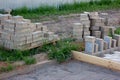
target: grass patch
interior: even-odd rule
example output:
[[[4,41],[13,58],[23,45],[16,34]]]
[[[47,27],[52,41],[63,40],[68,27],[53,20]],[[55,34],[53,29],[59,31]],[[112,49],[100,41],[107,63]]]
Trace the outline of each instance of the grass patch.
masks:
[[[2,67],[0,68],[0,72],[7,72],[12,71],[15,67],[9,64],[8,66]]]
[[[36,59],[32,57],[24,57],[24,60],[25,64],[29,65],[34,64],[36,63]]]
[[[120,0],[102,0],[96,1],[92,0],[89,2],[84,2],[78,3],[76,2],[72,4],[66,4],[60,5],[57,7],[44,6],[33,9],[29,9],[26,7],[21,8],[13,10],[12,13],[12,15],[20,15],[25,17],[23,18],[35,19],[39,19],[41,15],[42,16],[58,15],[63,15],[73,13],[78,13],[86,11],[95,11],[102,10],[115,9],[119,9],[120,5]]]
[[[120,27],[115,30],[115,34],[119,34],[120,36]]]
[[[0,61],[4,61],[11,62],[17,61],[24,60],[24,57],[26,57],[34,55],[39,53],[40,52],[40,48],[37,48],[29,50],[22,51],[18,50],[7,50],[3,48],[0,48]]]
[[[70,58],[72,57],[71,50],[78,50],[78,46],[77,45],[72,43],[73,42],[72,39],[63,39],[65,40],[61,40],[56,43],[57,44],[51,45],[53,44],[45,45],[42,47],[42,50],[48,52],[48,58],[50,59],[54,59],[58,62],[61,63],[70,59],[72,59]]]

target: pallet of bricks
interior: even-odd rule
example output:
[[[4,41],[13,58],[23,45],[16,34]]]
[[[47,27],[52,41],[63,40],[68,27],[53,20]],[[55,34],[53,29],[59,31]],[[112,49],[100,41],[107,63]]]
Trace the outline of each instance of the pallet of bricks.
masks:
[[[54,40],[58,40],[59,39],[58,35],[56,35],[52,32],[48,31],[47,26],[45,26],[40,23],[31,23],[31,21],[27,19],[25,19],[21,16],[12,16],[9,14],[0,14],[0,46],[1,46],[8,49],[15,49],[24,50],[34,48],[42,45],[45,41],[50,42]]]

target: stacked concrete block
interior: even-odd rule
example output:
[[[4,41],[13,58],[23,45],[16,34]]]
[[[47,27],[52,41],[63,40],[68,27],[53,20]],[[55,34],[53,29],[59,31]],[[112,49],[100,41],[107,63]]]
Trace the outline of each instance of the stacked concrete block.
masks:
[[[117,45],[117,40],[113,39],[112,40],[112,48],[115,48]]]
[[[85,39],[85,53],[90,54],[90,55],[94,54],[94,53],[95,49],[94,51],[95,47],[94,48],[95,44],[95,37],[90,36],[86,36]]]
[[[9,49],[18,49],[23,50],[37,47],[41,45],[42,45],[44,40],[47,39],[47,41],[58,40],[59,38],[58,36],[53,33],[48,31],[47,26],[45,26],[40,23],[31,23],[31,21],[27,19],[25,19],[21,16],[16,16],[4,15],[0,15],[0,46],[2,46]],[[45,35],[44,37],[45,33],[49,35],[46,38]]]
[[[104,38],[104,42],[105,40],[108,44],[108,48],[109,50],[112,46],[112,37],[106,36]]]
[[[116,41],[117,39],[117,47],[120,47],[120,35],[115,34],[113,37]]]
[[[96,44],[98,44],[98,51],[103,51],[104,47],[104,40],[99,38],[96,38]]]
[[[90,21],[88,15],[89,14],[83,13],[85,14],[80,14],[80,21],[83,25],[83,38],[86,36],[90,36],[90,30],[89,32],[90,25]]]
[[[82,38],[83,34],[83,25],[80,23],[74,23],[73,28],[73,37],[78,40],[83,40],[83,36]]]
[[[104,42],[104,50],[107,50],[108,48],[108,44],[105,40]]]
[[[105,26],[108,26],[108,13],[101,13],[100,16],[105,19]]]
[[[98,44],[95,43],[94,48],[94,52],[97,53],[99,48],[98,49]]]
[[[101,38],[101,33],[102,35],[101,31],[92,31],[92,35],[96,37],[97,38]]]

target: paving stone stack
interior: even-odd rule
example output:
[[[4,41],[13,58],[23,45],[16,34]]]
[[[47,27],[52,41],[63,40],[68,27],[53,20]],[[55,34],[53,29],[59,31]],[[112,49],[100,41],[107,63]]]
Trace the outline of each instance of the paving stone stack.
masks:
[[[83,25],[83,38],[86,36],[90,36],[90,29],[89,31],[90,25],[90,21],[87,13],[82,13],[84,14],[80,14],[80,21]]]
[[[90,29],[93,37],[94,36],[98,38],[101,38],[101,29],[100,31],[101,26],[105,26],[105,18],[103,18],[99,17],[99,16],[98,12],[93,12],[89,14],[91,23],[91,28]]]
[[[81,41],[83,41],[83,25],[80,23],[74,23],[73,26],[73,37],[78,40]]]
[[[47,26],[45,26],[40,23],[31,23],[31,21],[27,19],[25,19],[21,16],[13,16],[6,14],[0,14],[0,45],[6,48],[11,49],[18,49],[23,50],[37,47],[43,44],[45,40],[46,41],[50,41],[49,42],[54,40],[58,40],[60,38],[52,32],[48,31]]]

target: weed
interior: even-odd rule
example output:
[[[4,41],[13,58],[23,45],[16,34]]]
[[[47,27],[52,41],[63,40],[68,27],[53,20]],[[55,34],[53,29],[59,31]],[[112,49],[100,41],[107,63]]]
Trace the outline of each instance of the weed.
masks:
[[[12,71],[15,67],[9,64],[9,65],[5,67],[1,67],[0,70],[0,72],[7,72]]]
[[[36,59],[32,57],[24,57],[24,59],[23,59],[25,63],[25,64],[29,65],[34,64],[36,63]]]
[[[42,49],[47,51],[48,53],[49,60],[50,59],[54,59],[58,62],[61,63],[67,60],[71,59],[72,56],[71,51],[72,50],[77,50],[78,48],[79,47],[74,44],[72,44],[72,39],[64,39],[59,41],[54,45],[50,44],[48,45],[44,45]]]
[[[119,34],[120,36],[120,27],[115,30],[115,34]]]

